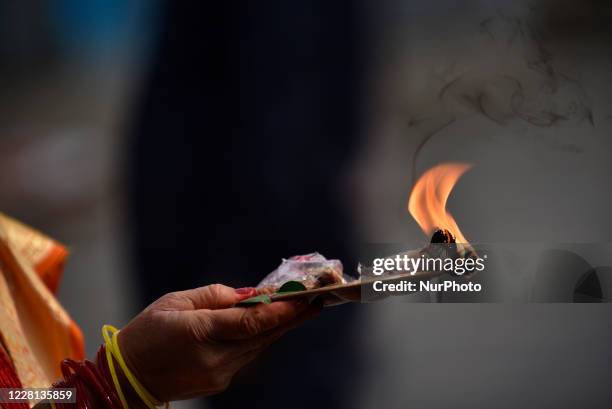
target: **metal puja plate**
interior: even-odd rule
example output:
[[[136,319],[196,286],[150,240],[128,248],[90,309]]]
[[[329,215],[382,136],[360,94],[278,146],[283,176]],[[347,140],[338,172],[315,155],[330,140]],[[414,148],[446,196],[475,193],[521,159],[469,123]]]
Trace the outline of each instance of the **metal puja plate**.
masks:
[[[371,292],[371,284],[376,281],[387,283],[393,283],[403,281],[414,281],[427,280],[445,274],[442,272],[418,272],[415,274],[407,273],[395,274],[387,276],[369,277],[365,277],[343,284],[336,284],[303,291],[289,292],[273,294],[270,297],[271,301],[278,301],[306,297],[313,301],[316,298],[321,298],[324,306],[332,306],[350,302],[360,302],[364,291]],[[367,296],[369,301],[376,297]],[[379,298],[384,298],[384,295]]]

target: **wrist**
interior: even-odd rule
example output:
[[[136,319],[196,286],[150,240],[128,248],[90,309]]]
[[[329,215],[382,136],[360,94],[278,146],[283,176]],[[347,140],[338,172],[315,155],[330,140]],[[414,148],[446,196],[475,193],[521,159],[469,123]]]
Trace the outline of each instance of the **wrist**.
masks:
[[[144,402],[137,394],[122,370],[118,367],[118,372],[117,374],[120,386],[121,387],[128,405],[129,409],[148,409],[147,405]],[[117,368],[118,366],[116,359],[114,363]]]
[[[150,409],[154,409],[163,403],[150,393],[146,386],[141,383],[141,378],[137,368],[134,367],[129,356],[129,352],[125,355],[124,342],[120,347],[119,338],[120,331],[109,325],[105,325],[102,331],[105,342],[104,355],[107,365],[109,378],[110,378],[125,409],[131,408],[134,404],[137,408]]]
[[[128,407],[122,409],[149,409],[146,405],[135,392],[116,359],[111,356],[112,362],[115,369],[115,373],[117,377],[118,385],[122,392]],[[113,379],[110,371],[109,364],[105,351],[105,347],[103,344],[98,354],[96,363],[105,381],[116,393],[116,399],[119,399],[119,392],[117,389],[117,385]]]

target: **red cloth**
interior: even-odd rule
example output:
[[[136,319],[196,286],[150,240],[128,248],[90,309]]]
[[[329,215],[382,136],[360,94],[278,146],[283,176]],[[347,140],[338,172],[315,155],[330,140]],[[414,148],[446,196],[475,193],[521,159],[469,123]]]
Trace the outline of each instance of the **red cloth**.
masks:
[[[22,385],[17,375],[13,364],[4,347],[0,344],[0,388],[21,388]],[[24,403],[15,403],[11,404],[3,403],[0,406],[4,409],[29,409],[29,405]]]
[[[81,361],[76,361],[69,359],[64,360],[61,365],[63,379],[54,383],[51,387],[60,388],[76,388],[76,403],[56,403],[56,409],[123,409],[122,405],[114,386],[107,364],[104,345],[98,351],[96,363],[87,360]],[[11,359],[4,348],[0,344],[0,388],[21,388],[22,385],[18,377]],[[0,409],[29,409],[29,405],[25,403],[16,403],[12,404],[2,403]],[[138,399],[130,388],[124,391],[129,402],[134,402],[134,406],[130,403],[130,407],[140,407]],[[118,375],[122,377],[120,369]]]

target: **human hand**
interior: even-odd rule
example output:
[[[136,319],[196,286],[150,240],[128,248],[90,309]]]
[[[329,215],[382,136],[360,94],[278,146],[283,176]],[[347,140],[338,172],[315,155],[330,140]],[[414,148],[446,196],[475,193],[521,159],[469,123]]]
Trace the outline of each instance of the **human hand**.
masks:
[[[253,295],[254,289],[238,290],[219,284],[215,284],[199,288],[166,294],[149,306],[132,320],[118,335],[119,346],[130,369],[145,388],[161,401],[167,401],[192,398],[196,396],[216,394],[226,389],[235,373],[256,357],[259,353],[285,333],[318,313],[321,306],[310,305],[306,300],[294,301],[282,301],[245,308],[234,307],[236,303]]]

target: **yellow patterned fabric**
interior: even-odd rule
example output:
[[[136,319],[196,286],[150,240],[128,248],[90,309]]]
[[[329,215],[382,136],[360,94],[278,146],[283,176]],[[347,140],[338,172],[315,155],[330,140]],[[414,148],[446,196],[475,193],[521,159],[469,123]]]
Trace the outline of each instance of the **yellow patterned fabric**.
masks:
[[[84,349],[82,333],[53,295],[57,289],[63,266],[68,253],[65,247],[42,234],[0,213],[0,341],[10,356],[23,387],[47,387],[60,377],[60,363],[64,358],[83,359]]]

